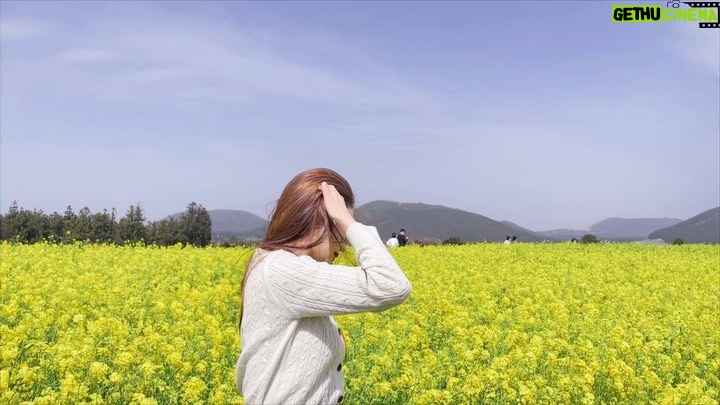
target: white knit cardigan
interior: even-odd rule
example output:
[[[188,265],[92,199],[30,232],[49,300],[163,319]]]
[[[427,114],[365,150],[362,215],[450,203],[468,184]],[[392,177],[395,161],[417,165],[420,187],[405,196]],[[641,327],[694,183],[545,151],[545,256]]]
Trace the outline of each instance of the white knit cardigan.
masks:
[[[236,367],[236,385],[246,404],[316,404],[339,403],[343,397],[342,363],[345,353],[345,347],[341,332],[332,316],[336,315],[384,310],[402,303],[411,294],[412,286],[381,240],[375,228],[355,223],[347,229],[347,240],[354,248],[360,267],[339,266],[316,261],[308,256],[298,256],[286,251],[255,251],[244,292],[241,332],[242,351]]]

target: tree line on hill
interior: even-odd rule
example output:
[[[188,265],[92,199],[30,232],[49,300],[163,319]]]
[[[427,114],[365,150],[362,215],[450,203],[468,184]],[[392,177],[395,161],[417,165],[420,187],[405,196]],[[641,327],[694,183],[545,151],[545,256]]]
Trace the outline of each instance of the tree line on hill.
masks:
[[[140,204],[131,205],[125,216],[118,220],[116,209],[93,213],[86,206],[76,213],[69,205],[63,215],[55,212],[47,216],[42,210],[25,210],[14,201],[5,215],[0,215],[0,241],[30,244],[45,241],[59,243],[73,243],[77,241],[90,243],[123,245],[128,244],[138,244],[168,246],[178,244],[205,247],[211,242],[211,220],[207,210],[201,205],[191,202],[180,216],[152,222],[146,222],[144,211]]]

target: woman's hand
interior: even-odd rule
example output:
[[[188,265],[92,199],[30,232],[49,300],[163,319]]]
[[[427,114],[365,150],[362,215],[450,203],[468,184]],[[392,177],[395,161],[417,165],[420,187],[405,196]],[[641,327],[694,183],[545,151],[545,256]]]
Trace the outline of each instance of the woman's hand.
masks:
[[[333,185],[330,185],[323,181],[319,187],[323,194],[325,208],[329,215],[344,236],[346,234],[347,228],[351,225],[356,222],[349,210],[343,197],[336,189]]]

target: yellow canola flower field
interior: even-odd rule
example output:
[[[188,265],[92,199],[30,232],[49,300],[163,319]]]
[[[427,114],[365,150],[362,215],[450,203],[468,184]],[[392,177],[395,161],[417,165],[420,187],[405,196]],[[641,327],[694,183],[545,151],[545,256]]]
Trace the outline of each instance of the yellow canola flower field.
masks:
[[[610,404],[618,403],[717,404],[720,400],[720,247],[716,245],[653,246],[638,244],[515,244],[478,244],[459,246],[404,247],[391,251],[412,282],[414,290],[407,302],[386,312],[338,317],[348,345],[345,368],[345,404],[555,404],[559,403]],[[2,245],[0,249],[0,404],[78,404],[231,404],[243,402],[234,385],[234,366],[240,349],[237,322],[241,276],[251,250],[243,248],[157,248],[80,245]]]

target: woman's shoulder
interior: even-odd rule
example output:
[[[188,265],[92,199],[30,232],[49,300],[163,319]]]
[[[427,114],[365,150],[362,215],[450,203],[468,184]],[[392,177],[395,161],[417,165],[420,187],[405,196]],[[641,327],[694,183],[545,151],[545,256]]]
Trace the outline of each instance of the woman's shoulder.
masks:
[[[276,271],[278,270],[282,271],[291,267],[302,263],[311,264],[317,262],[309,256],[303,255],[299,256],[291,252],[282,249],[269,251],[258,249],[256,256],[252,259],[256,260],[256,264],[254,266],[262,267]]]

